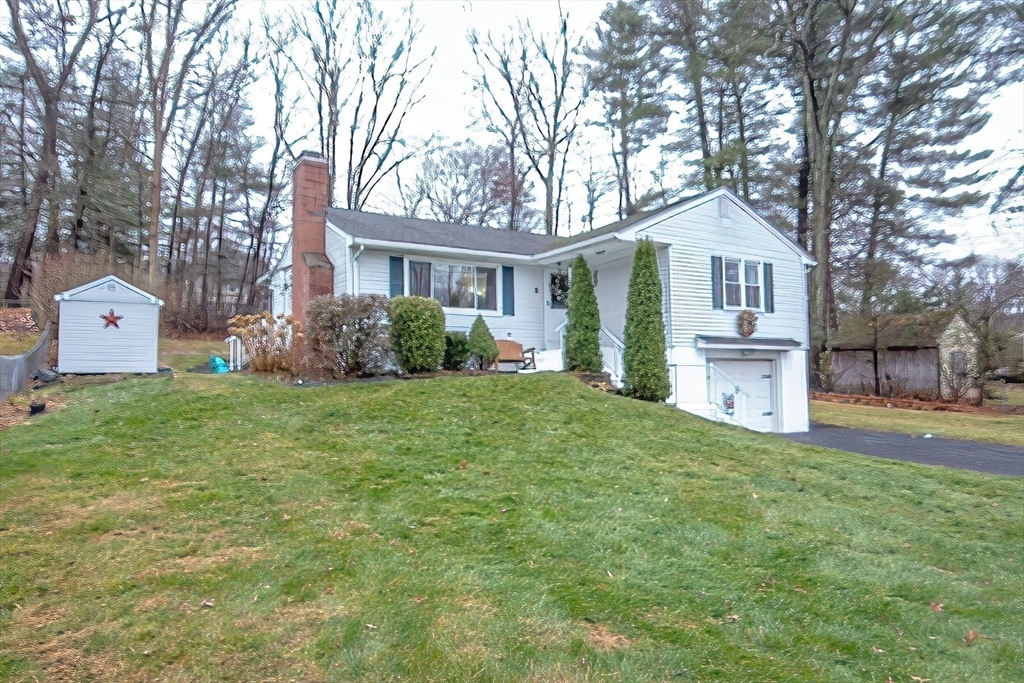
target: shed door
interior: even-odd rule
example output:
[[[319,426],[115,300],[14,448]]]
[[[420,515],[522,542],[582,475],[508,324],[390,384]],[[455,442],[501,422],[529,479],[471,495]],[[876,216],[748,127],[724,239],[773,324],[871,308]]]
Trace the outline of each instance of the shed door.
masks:
[[[754,431],[767,432],[775,431],[776,418],[773,363],[769,360],[717,360],[713,362],[725,373],[730,376],[743,396],[743,402],[737,402],[737,410],[742,406],[742,413],[738,415],[740,424],[745,427]]]

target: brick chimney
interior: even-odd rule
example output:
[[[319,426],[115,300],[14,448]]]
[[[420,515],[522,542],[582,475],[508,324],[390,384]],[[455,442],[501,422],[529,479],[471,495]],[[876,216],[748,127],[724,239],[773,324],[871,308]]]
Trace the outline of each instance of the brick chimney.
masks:
[[[295,319],[304,322],[306,308],[310,300],[324,294],[333,294],[333,267],[326,255],[325,240],[327,199],[329,177],[327,160],[317,152],[305,151],[300,156],[293,173],[292,262],[292,313]]]

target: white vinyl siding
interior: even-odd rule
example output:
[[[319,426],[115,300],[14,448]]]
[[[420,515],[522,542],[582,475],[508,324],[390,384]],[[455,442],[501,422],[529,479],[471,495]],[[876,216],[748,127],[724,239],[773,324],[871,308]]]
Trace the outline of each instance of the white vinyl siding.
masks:
[[[626,302],[626,295],[632,267],[632,256],[593,267],[598,274],[598,280],[594,290],[598,300],[599,313],[602,325],[621,340],[624,333]]]
[[[329,226],[326,228],[325,241],[326,255],[334,268],[333,273],[334,278],[333,289],[334,297],[348,292],[348,264],[349,256],[346,238],[338,231]]]
[[[526,348],[544,349],[544,289],[542,285],[542,268],[538,266],[521,265],[517,263],[481,262],[476,265],[495,268],[498,291],[497,298],[497,310],[455,309],[445,309],[447,330],[468,332],[477,315],[482,313],[495,339],[507,339],[519,342]],[[405,292],[409,292],[408,261],[441,262],[437,257],[366,249],[358,260],[357,272],[359,284],[358,293],[376,293],[388,296],[390,291],[389,269],[391,256],[402,256],[406,257]],[[502,265],[512,265],[514,269],[515,315],[509,316],[502,315]],[[454,258],[447,261],[455,262]]]
[[[712,199],[639,232],[637,238],[648,237],[668,249],[659,249],[659,266],[663,252],[668,260],[667,294],[665,298],[668,351],[672,392],[668,402],[697,415],[711,416],[707,388],[708,358],[724,355],[742,359],[739,351],[725,352],[697,348],[696,335],[738,338],[737,315],[745,305],[713,309],[713,290],[710,264],[712,256],[737,259],[740,263],[740,295],[744,304],[755,294],[744,280],[744,262],[750,262],[758,267],[757,292],[757,329],[751,339],[791,339],[801,343],[801,348],[785,351],[759,352],[753,357],[774,358],[779,376],[776,393],[778,401],[774,428],[780,431],[806,431],[809,425],[807,397],[807,351],[808,337],[805,268],[801,255],[736,205],[723,212],[722,203],[733,204],[726,196]],[[773,263],[774,314],[761,313],[764,301],[763,263]],[[723,304],[725,300],[725,280],[723,276]]]
[[[804,265],[796,252],[739,208],[730,211],[728,218],[720,218],[717,201],[710,201],[644,230],[639,237],[649,237],[660,243],[669,244],[671,288],[669,314],[666,319],[671,322],[672,342],[675,346],[692,345],[694,335],[736,336],[737,309],[713,310],[712,305],[712,287],[710,265],[712,255],[773,264],[775,313],[758,316],[756,337],[792,339],[807,344],[807,309]],[[731,201],[721,197],[718,201]]]
[[[94,287],[90,287],[69,296],[65,293],[59,303],[58,369],[62,373],[87,374],[119,372],[142,373],[157,373],[160,308],[160,304],[112,279],[104,278]],[[107,324],[103,317],[110,315],[112,310],[117,324]]]

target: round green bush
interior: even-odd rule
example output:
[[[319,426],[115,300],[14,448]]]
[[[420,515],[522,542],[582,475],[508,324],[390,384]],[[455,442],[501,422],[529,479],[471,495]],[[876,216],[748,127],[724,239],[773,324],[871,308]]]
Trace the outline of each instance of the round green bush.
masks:
[[[445,352],[445,316],[440,304],[433,298],[415,297],[396,297],[392,299],[391,339],[396,358],[402,371],[406,373],[432,372],[441,367]]]
[[[443,369],[450,371],[460,371],[465,367],[469,354],[469,344],[467,336],[464,332],[446,332],[446,345],[443,363]]]
[[[625,377],[624,394],[647,401],[663,401],[669,396],[670,388],[666,356],[665,332],[662,308],[662,290],[655,248],[651,240],[642,240],[637,244],[631,276],[628,287],[624,342],[625,347],[623,360]]]
[[[598,304],[594,289],[591,270],[581,253],[574,262],[567,301],[567,321],[564,344],[565,370],[598,373],[603,370],[602,353],[600,347],[600,321]]]
[[[471,327],[468,340],[470,355],[474,357],[480,369],[487,369],[497,360],[499,353],[496,343],[487,325],[482,316],[478,315]]]

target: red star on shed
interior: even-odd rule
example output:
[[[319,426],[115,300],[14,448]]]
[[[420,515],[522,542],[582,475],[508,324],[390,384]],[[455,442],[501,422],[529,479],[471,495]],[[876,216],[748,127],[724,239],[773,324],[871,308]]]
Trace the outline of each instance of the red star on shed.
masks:
[[[99,317],[105,321],[104,328],[105,329],[111,326],[116,327],[114,328],[119,329],[118,321],[124,318],[123,316],[115,315],[114,309],[111,309],[108,315],[100,315]]]

